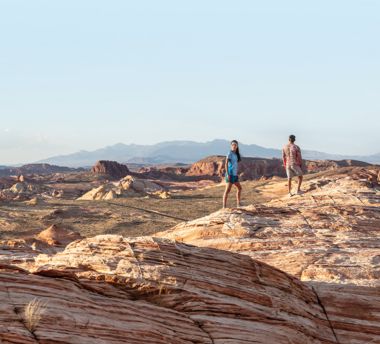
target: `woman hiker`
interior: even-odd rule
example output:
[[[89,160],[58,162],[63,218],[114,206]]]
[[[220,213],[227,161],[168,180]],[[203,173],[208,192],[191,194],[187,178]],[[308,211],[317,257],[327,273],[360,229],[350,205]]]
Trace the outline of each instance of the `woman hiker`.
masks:
[[[238,141],[234,140],[231,143],[231,150],[226,157],[225,166],[226,173],[225,178],[227,183],[223,198],[223,208],[227,208],[226,207],[228,196],[230,192],[233,184],[237,188],[237,192],[236,196],[237,200],[237,207],[241,207],[241,194],[242,188],[239,182],[238,173],[238,164],[241,160],[241,158],[239,150]]]

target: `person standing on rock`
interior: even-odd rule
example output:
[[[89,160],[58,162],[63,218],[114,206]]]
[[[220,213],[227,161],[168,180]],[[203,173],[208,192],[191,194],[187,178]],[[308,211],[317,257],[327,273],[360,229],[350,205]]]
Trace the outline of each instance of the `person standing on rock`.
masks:
[[[227,183],[223,198],[223,208],[227,208],[226,207],[228,196],[230,192],[233,184],[237,188],[237,192],[236,196],[237,200],[237,206],[240,207],[241,205],[241,194],[242,188],[239,182],[238,171],[238,164],[241,160],[241,158],[239,150],[238,141],[234,140],[231,143],[231,150],[228,154],[226,158],[225,165],[226,174],[225,175],[226,183]]]
[[[289,197],[293,196],[292,189],[292,178],[296,176],[298,177],[298,185],[297,194],[302,194],[301,187],[303,179],[302,162],[301,148],[294,143],[296,139],[295,135],[290,135],[288,144],[284,146],[282,153],[284,166],[286,170],[286,172],[288,179],[288,187]]]

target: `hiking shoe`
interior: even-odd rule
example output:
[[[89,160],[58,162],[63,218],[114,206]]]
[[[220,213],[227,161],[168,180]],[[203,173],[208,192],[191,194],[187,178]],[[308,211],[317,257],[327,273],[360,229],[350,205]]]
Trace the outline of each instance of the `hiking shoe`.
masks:
[[[297,195],[301,195],[305,193],[304,191],[300,190],[298,192],[297,190]]]

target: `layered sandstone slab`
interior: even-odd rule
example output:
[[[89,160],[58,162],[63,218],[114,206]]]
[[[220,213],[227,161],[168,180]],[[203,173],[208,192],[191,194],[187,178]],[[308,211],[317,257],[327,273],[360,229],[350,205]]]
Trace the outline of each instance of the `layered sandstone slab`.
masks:
[[[333,284],[329,283],[311,282],[312,286],[325,310],[333,329],[339,343],[352,344],[362,343],[369,344],[376,344],[380,343],[380,287],[368,287],[352,285]]]
[[[170,230],[156,235],[204,247],[210,247],[242,253],[269,264],[300,278],[313,288],[333,328],[337,343],[354,344],[363,343],[380,343],[380,208],[379,167],[369,168],[351,168],[320,174],[306,182],[305,187],[307,191],[304,195],[287,198],[275,198],[266,204],[257,204],[238,209],[224,209],[200,219],[180,224]],[[280,189],[285,187],[285,183],[281,181],[268,186],[274,195],[276,187]]]
[[[303,284],[299,280],[265,264],[254,261],[250,257],[213,249],[199,248],[148,237],[136,238],[125,238],[113,235],[104,235],[71,243],[62,252],[52,255],[38,255],[33,266],[21,271],[15,265],[1,268],[0,298],[1,302],[0,339],[6,343],[113,343],[207,343],[212,344],[237,343],[296,343],[337,343],[332,327],[313,289]],[[36,297],[43,302],[46,308],[38,325],[33,333],[26,328],[23,313],[24,306]]]
[[[101,282],[97,284],[98,289],[88,287],[84,284],[63,278],[52,278],[6,270],[0,270],[1,283],[0,288],[1,309],[0,316],[0,337],[1,343],[54,343],[80,344],[107,343],[155,343],[159,344],[174,343],[189,343],[193,341],[199,343],[212,343],[208,335],[193,321],[186,315],[147,302],[132,299],[126,294],[113,287]],[[45,304],[41,319],[33,333],[27,328],[23,314],[25,306],[36,297]]]

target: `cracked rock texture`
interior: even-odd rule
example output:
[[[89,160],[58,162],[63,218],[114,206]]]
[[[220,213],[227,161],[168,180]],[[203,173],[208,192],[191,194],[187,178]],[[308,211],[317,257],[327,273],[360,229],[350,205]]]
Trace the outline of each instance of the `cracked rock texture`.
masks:
[[[266,204],[252,205],[238,209],[224,209],[202,218],[180,224],[168,231],[156,235],[200,246],[205,246],[247,254],[254,258],[272,265],[305,281],[311,280],[340,283],[353,283],[359,285],[380,286],[380,190],[377,179],[377,170],[357,169],[348,169],[349,173],[335,173],[308,181],[304,187],[307,192],[303,195],[272,200]]]
[[[1,303],[0,340],[6,343],[94,343],[94,337],[97,343],[264,343],[269,340],[274,343],[337,343],[330,323],[313,289],[291,276],[265,264],[257,262],[246,256],[208,248],[198,248],[162,239],[146,237],[136,238],[125,238],[114,235],[104,235],[72,242],[62,251],[53,255],[41,254],[36,257],[33,266],[20,260],[18,264],[2,266],[0,273],[0,293]],[[36,297],[47,306],[41,320],[33,334],[25,328],[22,313],[23,307]]]
[[[379,167],[372,168],[350,168],[323,174],[307,182],[304,187],[307,192],[303,195],[272,200],[266,204],[252,205],[238,209],[224,209],[200,219],[180,224],[168,231],[156,235],[203,247],[211,247],[241,253],[280,269],[298,278],[313,287],[330,320],[339,343],[380,343],[380,208]],[[285,187],[281,182],[278,187]]]

